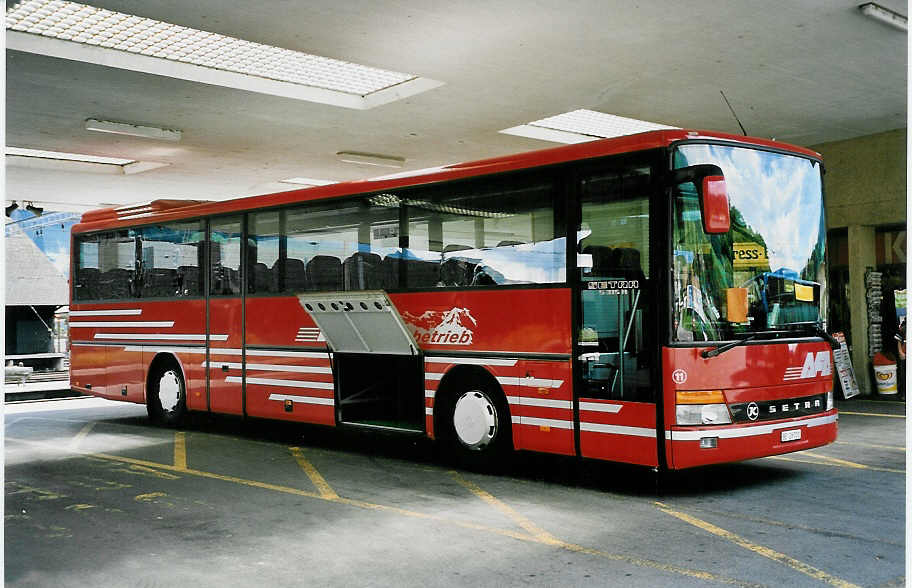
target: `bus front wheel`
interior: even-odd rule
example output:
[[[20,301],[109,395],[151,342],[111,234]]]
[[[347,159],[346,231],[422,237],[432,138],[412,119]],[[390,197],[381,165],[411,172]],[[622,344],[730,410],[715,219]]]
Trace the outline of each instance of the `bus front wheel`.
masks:
[[[153,369],[149,379],[147,409],[151,420],[155,423],[170,427],[176,427],[182,423],[186,415],[186,387],[180,367],[172,360],[159,362]]]

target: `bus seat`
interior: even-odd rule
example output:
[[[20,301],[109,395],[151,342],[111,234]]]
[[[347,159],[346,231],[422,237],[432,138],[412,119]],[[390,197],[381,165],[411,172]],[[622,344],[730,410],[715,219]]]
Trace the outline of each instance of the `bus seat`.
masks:
[[[98,295],[98,288],[100,276],[100,271],[96,268],[81,268],[77,270],[75,297],[78,301],[95,299]]]
[[[270,292],[272,287],[271,278],[271,271],[265,263],[259,262],[248,265],[248,293],[252,294]]]
[[[410,288],[435,288],[440,280],[440,265],[435,261],[413,260],[409,259],[405,261],[405,266],[407,285]]]
[[[316,291],[339,291],[343,289],[342,266],[340,261],[337,257],[322,255],[316,255],[306,264],[306,286],[307,290]]]
[[[134,271],[130,270],[115,268],[101,274],[99,282],[100,291],[104,293],[104,297],[110,299],[123,299],[132,297],[131,286]]]
[[[167,297],[174,296],[177,290],[177,274],[176,270],[168,268],[153,268],[147,272],[143,286],[143,297]]]
[[[472,284],[475,270],[475,263],[459,256],[451,256],[442,263],[440,270],[440,278],[444,286],[468,286]],[[444,247],[443,251],[444,257],[455,252],[469,250],[473,249],[469,246],[458,244],[449,244]]]
[[[378,254],[358,251],[354,253],[342,263],[342,269],[344,280],[344,290],[365,290],[380,289],[379,282],[376,276],[377,271],[381,263],[381,259]]]
[[[403,261],[402,257],[398,254],[394,255],[389,255],[384,258],[377,270],[377,278],[381,289],[387,290],[399,288],[400,265]]]
[[[475,267],[472,279],[471,285],[476,286],[485,286],[494,285],[498,282],[491,274],[489,269],[480,265]]]
[[[616,248],[616,254],[615,263],[620,275],[627,279],[642,279],[645,277],[641,264],[641,255],[639,250],[634,248]]]
[[[591,272],[593,276],[606,276],[610,273],[610,269],[613,264],[613,258],[614,250],[611,246],[587,245],[581,252],[592,256],[592,268]]]
[[[200,268],[196,266],[179,266],[178,271],[178,275],[181,280],[181,290],[179,295],[184,296],[199,296],[201,292],[200,286],[201,282],[200,277]]]
[[[284,265],[285,271],[285,281],[283,290],[287,292],[293,292],[302,291],[307,289],[307,264],[302,260],[295,258],[287,258]],[[274,266],[273,271],[277,273],[278,268]],[[277,287],[275,291],[279,291]]]

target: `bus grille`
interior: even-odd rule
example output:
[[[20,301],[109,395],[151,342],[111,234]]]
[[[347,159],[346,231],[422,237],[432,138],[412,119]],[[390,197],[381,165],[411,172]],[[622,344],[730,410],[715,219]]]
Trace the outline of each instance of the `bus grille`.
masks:
[[[826,393],[817,395],[786,399],[743,403],[733,404],[729,406],[734,422],[739,423],[746,423],[767,421],[805,416],[824,412],[826,407]]]

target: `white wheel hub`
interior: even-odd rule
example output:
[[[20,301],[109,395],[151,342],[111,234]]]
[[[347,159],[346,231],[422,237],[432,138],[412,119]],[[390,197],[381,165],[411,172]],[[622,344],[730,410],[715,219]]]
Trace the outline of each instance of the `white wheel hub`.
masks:
[[[173,412],[177,407],[179,402],[181,386],[179,375],[173,370],[166,370],[162,375],[159,381],[158,390],[158,397],[160,405],[163,411],[168,412]]]
[[[498,423],[496,408],[489,398],[482,391],[474,390],[462,394],[457,400],[454,411],[453,422],[456,435],[460,442],[468,448],[474,450],[480,450],[489,444],[496,436]]]

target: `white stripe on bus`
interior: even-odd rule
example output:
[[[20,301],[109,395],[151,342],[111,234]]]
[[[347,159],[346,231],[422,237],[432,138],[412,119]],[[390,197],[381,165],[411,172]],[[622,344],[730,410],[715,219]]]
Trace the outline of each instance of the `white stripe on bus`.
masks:
[[[425,397],[428,398],[435,398],[436,392],[436,390],[432,390],[426,389],[425,392]]]
[[[134,340],[171,340],[206,341],[206,334],[152,334],[130,333],[95,333],[94,339],[102,339],[115,340],[119,339]],[[228,339],[228,334],[222,335],[210,335],[209,339],[213,341],[224,341]]]
[[[496,380],[500,383],[504,385],[531,387],[560,388],[563,384],[563,380],[542,379],[532,378],[508,377],[496,377]]]
[[[318,382],[278,379],[263,378],[246,378],[246,383],[251,384],[269,386],[290,387],[334,390],[334,384],[330,382]],[[232,383],[241,383],[242,378],[235,376],[229,376],[225,378],[225,382]]]
[[[703,437],[738,438],[766,435],[782,429],[798,428],[803,426],[810,428],[834,423],[839,419],[837,414],[803,420],[772,424],[735,427],[715,427],[708,429],[689,431],[670,431],[672,441],[697,441]]]
[[[445,374],[441,373],[427,372],[426,375],[425,379],[434,381],[437,380],[441,380],[444,375]]]
[[[330,354],[323,352],[305,352],[283,351],[257,350],[247,349],[246,355],[251,356],[290,357],[294,358],[317,359],[321,359],[330,360]],[[123,351],[132,352],[167,352],[182,353],[205,354],[206,350],[205,347],[197,347],[189,348],[169,346],[135,345],[132,345],[123,347]],[[210,356],[220,356],[224,355],[239,356],[243,354],[242,349],[211,347],[209,350]],[[81,343],[78,345],[96,345],[88,343]]]
[[[530,425],[535,426],[544,426],[562,429],[573,429],[573,424],[571,421],[521,416],[513,416],[511,419],[514,424]]]
[[[334,399],[330,398],[325,398],[301,396],[282,394],[270,394],[268,398],[269,400],[282,401],[287,401],[289,400],[296,403],[327,405],[331,406],[334,405]]]
[[[554,408],[572,410],[572,402],[564,400],[545,399],[515,396],[507,396],[507,399],[510,404],[522,406],[532,406]]]
[[[331,355],[327,352],[316,352],[282,351],[276,351],[256,349],[247,349],[246,355],[251,356],[260,356],[283,357],[302,358],[325,359],[329,359]]]
[[[279,371],[305,373],[312,373],[331,374],[332,370],[327,367],[269,364],[264,364],[246,363],[246,370],[265,371]],[[218,369],[226,365],[230,369],[241,369],[244,364],[237,362],[232,362],[204,361],[200,367],[208,367],[212,369]]]
[[[176,353],[199,354],[205,354],[206,350],[205,347],[198,347],[154,346],[133,345],[123,347],[123,352],[167,352]]]
[[[656,438],[656,429],[615,425],[610,425],[595,423],[581,422],[580,427],[581,431],[643,437]]]
[[[173,327],[174,321],[90,321],[86,322],[69,322],[69,328],[87,328],[110,327],[151,328],[168,328]]]
[[[607,404],[588,402],[581,402],[579,404],[579,408],[581,411],[602,412],[615,414],[620,412],[623,406],[618,404]]]
[[[511,367],[517,365],[518,359],[473,358],[463,357],[445,357],[433,356],[425,358],[425,363],[448,363],[468,365],[503,366]]]
[[[87,310],[69,311],[69,317],[109,316],[134,316],[143,314],[141,309],[113,309],[109,310]]]

